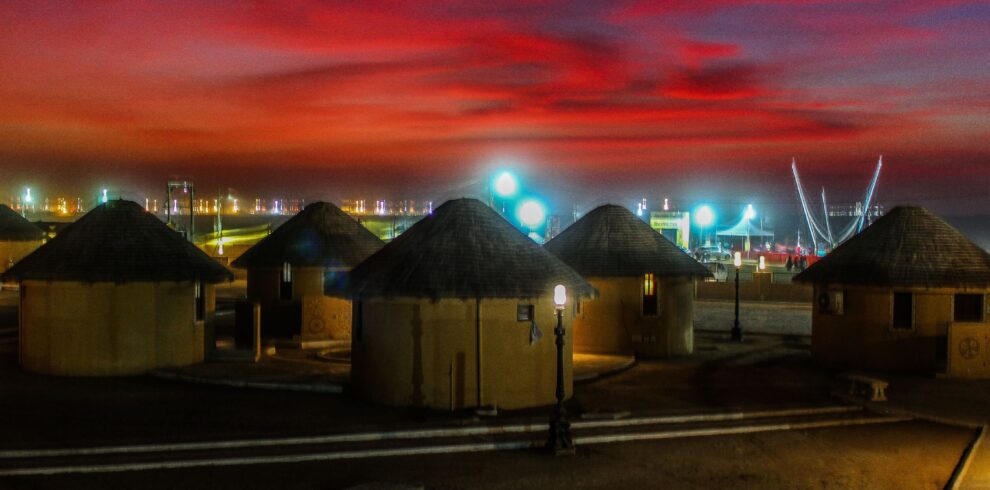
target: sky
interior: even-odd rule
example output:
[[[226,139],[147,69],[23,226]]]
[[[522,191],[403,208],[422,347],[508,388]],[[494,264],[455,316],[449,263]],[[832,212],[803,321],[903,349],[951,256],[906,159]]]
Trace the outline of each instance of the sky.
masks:
[[[496,169],[518,171],[525,186],[558,202],[588,203],[663,196],[683,205],[704,201],[794,208],[797,201],[789,167],[795,157],[808,193],[816,196],[824,185],[833,203],[861,200],[880,154],[885,158],[876,198],[883,204],[916,203],[943,213],[990,212],[990,3],[959,1],[811,1],[657,0],[456,2],[440,1],[333,2],[117,1],[62,2],[6,0],[0,4],[0,191],[13,195],[25,184],[54,193],[83,193],[106,185],[126,196],[162,192],[170,175],[190,178],[201,188],[231,188],[244,195],[437,199],[481,195]]]

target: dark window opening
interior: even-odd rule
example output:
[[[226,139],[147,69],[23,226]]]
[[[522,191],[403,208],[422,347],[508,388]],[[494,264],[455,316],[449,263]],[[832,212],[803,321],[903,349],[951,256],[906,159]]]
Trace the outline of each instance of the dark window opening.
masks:
[[[523,322],[524,321],[532,321],[534,317],[534,306],[530,304],[518,304],[517,307],[517,321]]]
[[[898,292],[893,294],[893,310],[892,327],[896,329],[913,329],[913,293],[908,293]]]
[[[279,300],[292,300],[292,283],[291,264],[287,263],[283,263],[283,268],[281,272],[279,292]]]
[[[959,322],[983,322],[983,314],[984,296],[981,294],[956,294],[954,297],[954,321]]]
[[[648,273],[644,275],[642,305],[642,312],[643,316],[654,316],[658,314],[658,300],[656,291],[655,278],[654,273]]]
[[[201,282],[197,282],[195,285],[195,321],[201,321],[205,319],[206,302],[205,285]]]

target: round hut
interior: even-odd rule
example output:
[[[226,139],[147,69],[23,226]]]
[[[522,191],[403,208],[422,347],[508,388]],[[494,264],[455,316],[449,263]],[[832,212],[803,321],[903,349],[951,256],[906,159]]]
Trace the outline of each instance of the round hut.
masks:
[[[594,209],[543,246],[587,279],[600,293],[594,300],[580,303],[574,321],[575,350],[579,352],[631,354],[648,357],[690,354],[693,350],[693,304],[695,279],[712,275],[707,269],[625,208],[617,205],[605,205]]]
[[[554,285],[563,283],[568,291],[568,307],[562,314],[566,334],[565,371],[566,396],[571,396],[571,298],[591,295],[594,289],[575,272],[533,242],[489,207],[474,199],[449,200],[353,270],[351,277],[355,306],[352,346],[352,385],[366,399],[385,404],[455,410],[467,407],[494,406],[512,409],[549,404],[555,402],[556,366]]]
[[[20,282],[20,361],[23,369],[47,374],[93,376],[135,374],[159,367],[187,365],[203,361],[205,349],[204,332],[213,315],[215,298],[211,284],[233,279],[230,271],[215,262],[136,203],[120,200],[105,203],[89,212],[14,266],[3,276]]]
[[[830,366],[880,370],[953,373],[990,377],[990,327],[987,322],[986,296],[990,287],[990,255],[944,221],[923,208],[903,206],[895,208],[794,278],[795,282],[813,285],[815,302],[812,318],[812,353],[814,358]]]
[[[316,202],[309,205],[235,260],[232,266],[247,269],[247,299],[249,303],[260,303],[262,337],[270,339],[290,339],[304,347],[319,346],[329,340],[348,340],[351,334],[351,302],[346,290],[349,271],[383,246],[383,242],[360,224],[333,204],[325,202]],[[250,317],[241,313],[243,308],[238,311],[238,326],[250,325]]]
[[[30,222],[6,205],[0,204],[0,272],[6,271],[22,258],[41,246],[44,242],[46,235],[44,231]]]

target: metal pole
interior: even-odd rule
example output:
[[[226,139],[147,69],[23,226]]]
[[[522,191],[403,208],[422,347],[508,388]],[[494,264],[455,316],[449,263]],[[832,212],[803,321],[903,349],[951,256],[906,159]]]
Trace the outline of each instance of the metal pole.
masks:
[[[731,330],[731,337],[733,341],[739,341],[742,339],[741,334],[741,330],[739,320],[739,287],[740,281],[739,277],[740,273],[740,267],[736,267],[735,282],[735,307],[734,324]]]
[[[570,425],[567,419],[566,409],[563,404],[565,395],[564,382],[564,359],[563,355],[564,345],[564,329],[562,323],[562,307],[558,307],[556,311],[557,319],[557,325],[554,331],[556,339],[557,358],[556,375],[556,405],[550,421],[548,439],[546,445],[546,450],[556,455],[567,454],[574,454],[574,447],[570,432]]]

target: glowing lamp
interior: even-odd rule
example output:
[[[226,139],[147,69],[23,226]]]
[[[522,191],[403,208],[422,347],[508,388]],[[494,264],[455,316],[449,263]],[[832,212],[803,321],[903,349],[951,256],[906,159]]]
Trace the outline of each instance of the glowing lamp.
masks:
[[[24,203],[31,203],[32,201],[31,190],[29,187],[25,189]]]
[[[566,290],[565,285],[559,284],[554,287],[554,302],[558,310],[562,310],[566,302]]]
[[[498,195],[503,198],[510,197],[516,193],[518,186],[516,179],[510,172],[503,172],[496,178],[495,185],[495,190]]]
[[[734,255],[734,266],[737,268],[741,267],[741,252],[735,252]]]
[[[761,270],[762,271],[766,269],[765,257],[760,255],[759,260],[759,266],[758,264],[759,270]]]
[[[744,219],[748,220],[752,220],[755,216],[756,214],[754,209],[753,208],[752,204],[749,204],[744,212]]]
[[[530,228],[536,228],[540,226],[544,223],[546,214],[545,210],[542,204],[534,200],[530,199],[523,202],[520,206],[518,212],[518,218],[522,224]]]
[[[707,205],[703,205],[696,210],[696,215],[695,219],[696,223],[700,226],[705,227],[709,225],[713,222],[714,218],[714,214],[711,208]]]

